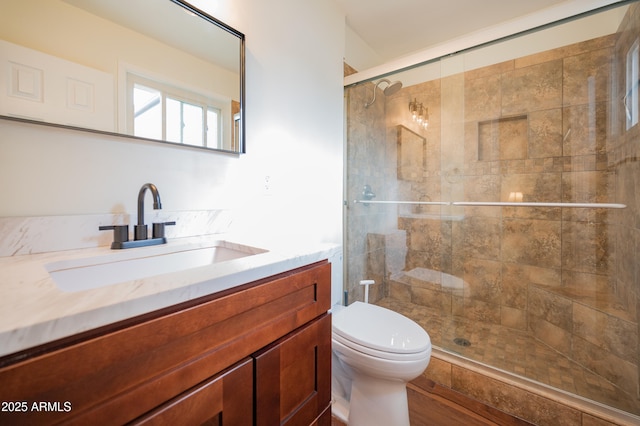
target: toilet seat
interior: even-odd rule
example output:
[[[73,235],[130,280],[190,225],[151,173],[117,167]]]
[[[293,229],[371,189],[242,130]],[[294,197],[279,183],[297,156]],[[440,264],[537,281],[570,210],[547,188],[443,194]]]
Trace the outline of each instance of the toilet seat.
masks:
[[[384,361],[397,361],[404,362],[402,361],[410,362],[423,360],[425,357],[430,356],[430,348],[423,351],[414,353],[396,353],[380,351],[360,345],[337,334],[333,334],[332,338],[332,342],[335,348],[339,351],[341,346],[352,352],[364,354],[366,356]]]
[[[354,350],[376,357],[389,360],[406,361],[421,359],[432,350],[430,339],[426,331],[412,320],[386,308],[360,302],[354,303],[334,314],[332,323],[333,339],[338,342]]]

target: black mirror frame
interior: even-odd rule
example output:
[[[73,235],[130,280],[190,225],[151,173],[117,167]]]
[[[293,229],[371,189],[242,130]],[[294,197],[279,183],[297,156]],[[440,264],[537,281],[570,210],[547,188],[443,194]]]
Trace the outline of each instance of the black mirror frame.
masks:
[[[240,105],[240,122],[239,129],[240,133],[239,142],[239,147],[238,151],[227,151],[218,149],[218,151],[228,152],[242,154],[246,153],[246,141],[245,137],[246,133],[245,114],[245,35],[239,31],[214,17],[195,7],[186,1],[180,0],[169,0],[172,2],[194,14],[217,26],[238,38],[240,42],[240,89],[239,99]]]
[[[27,118],[0,115],[0,120],[4,120],[35,124],[94,133],[135,139],[140,140],[146,140],[164,144],[183,146],[187,148],[205,150],[211,152],[215,152],[231,154],[246,154],[246,149],[245,90],[245,35],[232,27],[197,8],[185,1],[181,0],[169,0],[173,3],[198,16],[212,24],[238,38],[240,43],[240,52],[239,77],[240,83],[239,92],[240,114],[239,133],[239,143],[238,150],[228,150],[217,148],[215,149],[190,145],[177,144],[173,142],[155,139],[151,139],[115,132],[99,130],[71,125],[40,121]]]

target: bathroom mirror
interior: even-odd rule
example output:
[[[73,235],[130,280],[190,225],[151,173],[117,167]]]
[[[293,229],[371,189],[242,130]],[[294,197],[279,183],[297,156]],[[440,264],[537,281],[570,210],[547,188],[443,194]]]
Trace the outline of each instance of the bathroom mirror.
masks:
[[[403,125],[397,125],[397,171],[398,179],[407,181],[422,182],[424,179],[424,173],[426,170],[426,138],[416,133]]]
[[[235,153],[244,153],[244,35],[183,0],[3,0],[0,29],[0,117],[56,125]]]

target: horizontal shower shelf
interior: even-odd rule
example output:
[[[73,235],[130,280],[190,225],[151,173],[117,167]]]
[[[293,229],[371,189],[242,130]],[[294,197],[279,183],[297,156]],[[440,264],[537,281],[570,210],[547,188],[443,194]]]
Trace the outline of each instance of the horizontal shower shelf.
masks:
[[[418,205],[469,206],[488,206],[511,207],[550,207],[573,208],[598,208],[621,209],[628,207],[624,204],[612,203],[565,203],[525,202],[454,202],[432,201],[394,201],[354,200],[354,203],[371,204],[407,204]]]
[[[407,204],[430,205],[450,205],[453,203],[447,202],[432,202],[410,201],[384,201],[362,200],[354,200],[354,203],[373,204]]]

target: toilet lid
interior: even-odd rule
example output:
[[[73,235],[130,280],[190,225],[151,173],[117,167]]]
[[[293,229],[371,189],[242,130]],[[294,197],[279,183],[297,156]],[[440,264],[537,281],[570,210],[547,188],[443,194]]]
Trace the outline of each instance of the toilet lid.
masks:
[[[358,302],[354,303],[334,314],[332,320],[332,331],[344,338],[363,346],[381,351],[395,353],[413,353],[425,351],[431,344],[429,336],[423,328],[408,318],[393,311],[379,306]]]

